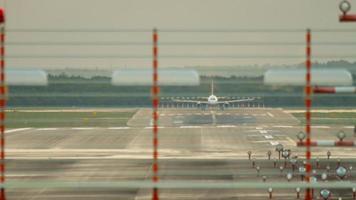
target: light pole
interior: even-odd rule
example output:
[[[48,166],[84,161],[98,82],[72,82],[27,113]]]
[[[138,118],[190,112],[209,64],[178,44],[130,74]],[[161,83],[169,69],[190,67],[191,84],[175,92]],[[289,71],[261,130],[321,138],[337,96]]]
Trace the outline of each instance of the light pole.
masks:
[[[339,5],[339,6],[340,11],[341,9],[342,15],[340,15],[339,20],[341,22],[356,22],[356,14],[348,14],[348,13],[351,9],[351,5],[349,1],[345,0],[341,1]]]

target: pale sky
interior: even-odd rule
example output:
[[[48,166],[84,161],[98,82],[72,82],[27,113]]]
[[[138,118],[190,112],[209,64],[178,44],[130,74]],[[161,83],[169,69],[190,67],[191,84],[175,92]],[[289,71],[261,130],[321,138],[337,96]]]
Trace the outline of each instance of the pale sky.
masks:
[[[156,26],[159,30],[176,29],[280,29],[351,29],[356,30],[356,23],[339,23],[338,17],[340,13],[337,0],[8,0],[6,4],[7,14],[7,53],[9,57],[19,55],[39,55],[72,56],[59,59],[30,58],[9,58],[6,66],[13,67],[60,68],[65,67],[109,68],[126,67],[151,67],[151,59],[128,58],[124,59],[109,58],[99,59],[75,59],[76,55],[89,56],[135,55],[133,56],[151,55],[151,46],[147,45],[141,46],[128,45],[124,46],[100,46],[96,45],[88,46],[45,46],[31,45],[25,46],[13,45],[17,42],[32,42],[83,43],[88,42],[97,44],[119,42],[151,42],[151,33],[84,32],[78,33],[73,32],[49,33],[15,32],[16,29],[97,29],[151,29]],[[160,50],[160,55],[196,55],[207,56],[211,55],[248,57],[244,59],[203,58],[198,59],[194,58],[174,59],[160,58],[161,67],[176,66],[203,66],[226,65],[302,63],[305,46],[207,46],[165,46],[161,45]],[[160,43],[169,42],[228,42],[281,42],[304,43],[305,33],[266,33],[262,32],[254,33],[202,33],[162,32],[160,36]],[[314,46],[313,51],[314,55],[331,55],[335,57],[329,59],[334,60],[342,56],[356,55],[356,37],[355,32],[331,33],[319,32],[313,34],[313,42],[332,42],[355,43],[354,45],[328,46]],[[252,56],[271,56],[288,55],[298,57],[291,59],[257,59]],[[356,60],[356,56],[352,58],[344,58],[352,61]],[[356,1],[352,1],[353,7],[356,7]],[[351,10],[356,13],[356,8]]]

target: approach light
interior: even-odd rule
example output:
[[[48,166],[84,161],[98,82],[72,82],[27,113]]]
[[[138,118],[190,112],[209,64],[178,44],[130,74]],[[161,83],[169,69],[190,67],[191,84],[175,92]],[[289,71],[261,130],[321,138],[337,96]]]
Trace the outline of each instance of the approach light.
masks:
[[[346,0],[345,0],[341,2],[340,1],[339,8],[343,13],[345,16],[351,9],[351,4]]]
[[[330,197],[331,193],[329,190],[325,189],[324,189],[320,191],[320,196],[325,200],[326,200]]]
[[[336,170],[336,175],[340,178],[342,179],[346,176],[347,170],[345,167],[341,166],[339,166]]]
[[[346,136],[346,135],[344,131],[340,131],[337,133],[337,137],[341,142]]]
[[[287,173],[287,176],[286,177],[289,182],[293,177],[292,173]]]
[[[321,175],[321,179],[324,181],[326,181],[327,177],[327,173],[322,173]]]
[[[305,139],[306,135],[304,132],[300,131],[297,135],[297,138],[301,141],[303,141]]]

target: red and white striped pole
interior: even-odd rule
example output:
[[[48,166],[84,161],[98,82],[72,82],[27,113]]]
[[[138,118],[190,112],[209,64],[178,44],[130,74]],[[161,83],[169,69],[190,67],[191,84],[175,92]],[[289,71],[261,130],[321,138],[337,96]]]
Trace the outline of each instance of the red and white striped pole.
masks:
[[[305,166],[306,172],[305,180],[310,183],[310,179],[311,171],[312,169],[310,160],[311,158],[311,150],[310,146],[311,142],[311,107],[312,103],[311,96],[312,93],[311,80],[311,33],[310,29],[307,29],[306,36],[306,79],[305,96],[306,116],[306,124],[305,128],[306,136],[306,162]],[[312,195],[311,188],[307,188],[305,194],[305,200],[310,200],[312,199]]]
[[[320,94],[327,94],[344,93],[356,93],[356,87],[314,87],[313,89],[313,93]]]
[[[354,141],[342,141],[324,140],[318,140],[316,141],[312,141],[310,142],[310,146],[318,147],[347,147],[356,146],[356,142]],[[298,143],[297,141],[297,146],[305,146],[307,145],[306,142],[300,141]]]
[[[154,29],[153,32],[153,77],[152,94],[153,120],[153,164],[152,168],[153,172],[153,176],[152,180],[154,184],[158,183],[159,180],[158,176],[158,172],[159,168],[158,167],[158,120],[159,116],[158,112],[159,102],[159,95],[158,74],[158,34],[157,29]],[[155,186],[153,189],[152,200],[159,200],[159,192],[157,187]]]
[[[5,74],[5,13],[4,9],[0,8],[0,152],[0,160],[1,158],[0,165],[0,183],[3,185],[5,182],[5,128],[5,117],[6,95]],[[0,200],[4,200],[6,199],[4,186],[2,186],[0,192]]]

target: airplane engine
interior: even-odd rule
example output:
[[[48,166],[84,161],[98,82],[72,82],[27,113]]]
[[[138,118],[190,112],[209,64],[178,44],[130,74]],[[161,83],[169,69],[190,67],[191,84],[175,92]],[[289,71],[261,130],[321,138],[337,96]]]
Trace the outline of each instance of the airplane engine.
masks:
[[[225,103],[221,105],[220,108],[222,110],[224,110],[229,107],[229,103]]]
[[[196,106],[198,107],[196,108],[202,109],[202,107],[200,106],[202,106],[200,102],[197,102]]]

